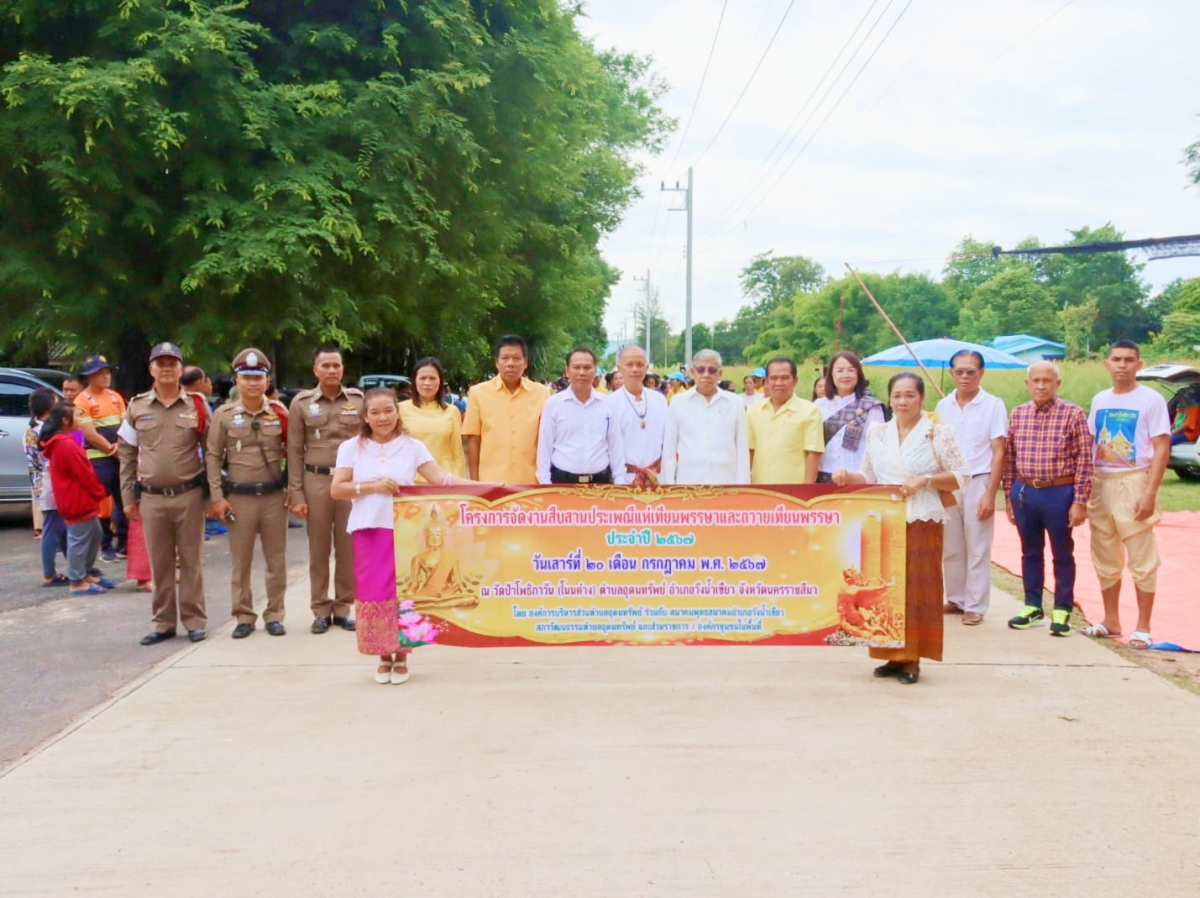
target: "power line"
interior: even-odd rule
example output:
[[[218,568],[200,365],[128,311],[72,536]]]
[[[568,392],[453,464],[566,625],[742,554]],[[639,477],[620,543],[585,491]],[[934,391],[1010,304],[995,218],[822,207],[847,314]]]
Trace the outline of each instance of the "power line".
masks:
[[[687,137],[697,107],[703,90],[720,33],[727,6],[729,0],[724,0],[719,16],[717,25],[694,101],[685,123],[685,127],[677,146],[675,154],[668,168],[673,168],[678,159]]]
[[[932,109],[957,93],[961,93],[964,87],[970,83],[1009,52],[1032,36],[1072,4],[1076,0],[1068,0],[1015,40],[1011,42],[969,75],[958,81],[953,89],[937,99],[926,104],[926,110]],[[911,67],[919,54],[919,49],[862,116],[859,123],[877,108]],[[807,183],[821,173],[840,153],[857,131],[845,137],[833,151],[823,161],[818,169],[808,177]],[[933,33],[920,42],[922,47],[928,45],[961,4],[963,0],[958,0]],[[913,117],[911,121],[919,121],[929,113],[925,111]]]
[[[824,126],[865,71],[879,50],[888,39],[914,1],[909,0],[889,27],[853,78],[840,95],[818,125],[816,129],[763,195],[759,198],[742,219],[742,223],[746,222],[749,218],[774,191],[778,185],[821,132]]]
[[[842,67],[821,98],[784,149],[779,158],[772,162],[775,152],[791,132],[796,123],[804,113],[816,95],[879,1],[873,0],[800,108],[768,152],[748,182],[745,190],[739,192],[738,198],[728,205],[716,216],[717,224],[710,228],[706,236],[710,237],[725,226],[730,219],[775,167],[803,130],[858,54],[894,1],[890,0],[853,52],[846,60]],[[771,167],[760,177],[769,162]]]
[[[783,26],[796,0],[790,0],[766,47],[760,57],[752,72],[725,118],[711,139],[694,161],[693,166],[697,166],[722,133],[754,80]]]

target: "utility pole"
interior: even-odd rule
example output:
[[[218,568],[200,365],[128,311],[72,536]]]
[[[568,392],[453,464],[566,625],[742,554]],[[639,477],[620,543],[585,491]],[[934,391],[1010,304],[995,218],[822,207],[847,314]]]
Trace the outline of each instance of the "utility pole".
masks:
[[[684,364],[690,366],[693,355],[692,330],[693,215],[693,169],[688,167],[687,188],[681,188],[677,180],[674,188],[666,188],[664,181],[659,188],[663,192],[684,193],[684,207],[668,210],[674,212],[685,211],[687,215],[686,283],[685,325],[684,334],[685,343],[684,352]]]
[[[644,278],[635,276],[632,280],[642,282],[644,286],[645,328],[645,348],[648,366],[652,365],[651,346],[651,333],[653,312],[652,305],[652,294],[650,272],[649,268]]]

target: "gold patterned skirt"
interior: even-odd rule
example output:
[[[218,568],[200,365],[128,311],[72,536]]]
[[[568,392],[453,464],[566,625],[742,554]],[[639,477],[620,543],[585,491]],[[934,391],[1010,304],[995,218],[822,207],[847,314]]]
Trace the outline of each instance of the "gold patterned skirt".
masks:
[[[941,662],[943,651],[943,589],[942,564],[943,525],[939,522],[915,521],[907,525],[906,548],[905,647],[898,649],[884,649],[870,648],[870,658],[896,662],[910,662],[925,658]]]

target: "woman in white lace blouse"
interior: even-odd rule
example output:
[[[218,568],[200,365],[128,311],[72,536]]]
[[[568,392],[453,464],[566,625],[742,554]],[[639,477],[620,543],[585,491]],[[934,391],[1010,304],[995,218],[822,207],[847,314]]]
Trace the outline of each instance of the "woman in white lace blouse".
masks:
[[[855,473],[842,468],[833,472],[832,479],[835,484],[877,483],[898,485],[907,505],[905,643],[902,649],[870,649],[870,657],[887,660],[873,672],[878,677],[897,677],[904,685],[918,682],[920,657],[941,661],[943,637],[942,600],[942,524],[944,516],[942,496],[960,489],[970,475],[952,427],[933,425],[922,412],[925,395],[923,378],[911,373],[900,373],[888,382],[888,397],[894,418],[886,424],[875,425],[868,431],[862,473]]]

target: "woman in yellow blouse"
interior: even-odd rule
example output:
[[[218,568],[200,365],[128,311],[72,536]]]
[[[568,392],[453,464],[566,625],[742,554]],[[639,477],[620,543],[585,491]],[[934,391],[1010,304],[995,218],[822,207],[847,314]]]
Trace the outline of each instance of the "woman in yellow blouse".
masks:
[[[424,444],[436,463],[445,471],[460,476],[465,476],[465,460],[461,432],[461,414],[455,406],[446,402],[444,396],[444,373],[441,363],[436,358],[427,357],[419,360],[414,367],[413,382],[415,393],[414,399],[403,401],[399,406],[403,428],[410,436]],[[416,484],[425,484],[425,480],[418,473]]]

